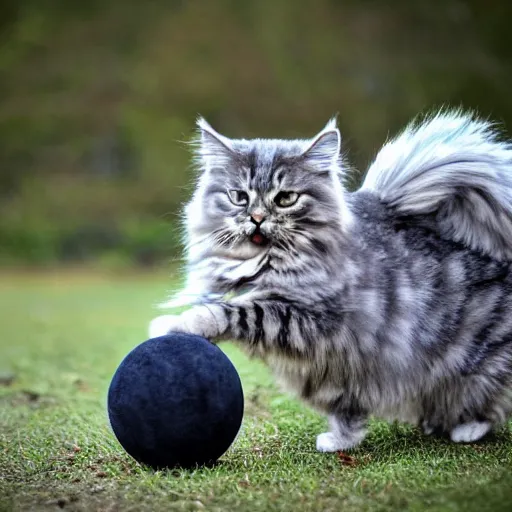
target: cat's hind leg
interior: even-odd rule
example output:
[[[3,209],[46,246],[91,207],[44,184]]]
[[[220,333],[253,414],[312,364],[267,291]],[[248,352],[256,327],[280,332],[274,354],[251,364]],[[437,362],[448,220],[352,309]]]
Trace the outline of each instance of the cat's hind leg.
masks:
[[[355,416],[350,416],[346,414],[332,414],[329,418],[330,431],[318,435],[316,441],[316,449],[320,452],[334,452],[342,450],[347,450],[353,448],[362,442],[366,435],[366,418],[359,415]]]
[[[471,443],[479,440],[487,434],[492,429],[492,423],[485,421],[473,421],[461,424],[452,429],[450,433],[450,437],[453,442],[462,443]]]

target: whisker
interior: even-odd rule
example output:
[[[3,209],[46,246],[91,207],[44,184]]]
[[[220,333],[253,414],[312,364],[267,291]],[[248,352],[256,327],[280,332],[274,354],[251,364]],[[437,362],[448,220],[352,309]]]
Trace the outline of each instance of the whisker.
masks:
[[[217,230],[203,236],[198,239],[194,239],[193,241],[188,241],[186,245],[185,246],[186,249],[189,249],[195,246],[203,243],[211,239],[213,240],[218,233],[218,230]]]

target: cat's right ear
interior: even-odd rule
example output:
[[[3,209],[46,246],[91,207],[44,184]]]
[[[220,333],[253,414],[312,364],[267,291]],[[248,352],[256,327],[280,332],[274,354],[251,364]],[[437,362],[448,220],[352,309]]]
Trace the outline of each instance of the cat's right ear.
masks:
[[[227,163],[233,156],[234,151],[232,145],[231,140],[215,131],[205,119],[199,116],[196,123],[199,131],[199,145],[197,153],[200,160],[203,165],[210,167],[212,164],[221,166]]]
[[[309,145],[302,154],[302,157],[311,164],[312,168],[322,171],[328,171],[336,166],[340,157],[341,145],[341,136],[336,124],[335,119],[331,119],[324,128],[315,138],[310,141]]]

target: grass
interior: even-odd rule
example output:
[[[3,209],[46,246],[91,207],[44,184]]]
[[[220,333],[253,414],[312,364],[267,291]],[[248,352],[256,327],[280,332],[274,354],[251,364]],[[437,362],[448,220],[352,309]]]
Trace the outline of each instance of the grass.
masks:
[[[412,427],[373,422],[367,440],[345,460],[334,454],[319,454],[314,451],[315,435],[325,428],[325,420],[277,390],[267,369],[257,361],[251,361],[230,343],[221,345],[238,368],[244,385],[246,409],[242,436],[214,468],[155,472],[134,462],[121,448],[109,430],[105,408],[107,387],[115,368],[126,353],[145,338],[146,324],[155,313],[154,304],[165,295],[170,282],[167,276],[146,274],[117,276],[75,272],[45,274],[0,275],[0,511],[58,509],[91,511],[188,510],[229,510],[246,511],[298,510],[389,511],[393,510],[482,511],[510,510],[512,499],[512,432],[508,427],[482,443],[456,446],[443,439],[425,437]]]

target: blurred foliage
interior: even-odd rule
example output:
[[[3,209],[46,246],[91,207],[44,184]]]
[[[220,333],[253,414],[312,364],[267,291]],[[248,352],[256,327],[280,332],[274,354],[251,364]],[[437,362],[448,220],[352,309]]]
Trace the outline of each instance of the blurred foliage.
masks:
[[[508,27],[512,14],[512,2],[475,0],[358,0],[91,0],[82,3],[65,0],[0,0],[0,262],[45,263],[96,258],[152,264],[179,251],[179,206],[187,196],[193,179],[188,148],[182,142],[191,138],[195,118],[200,112],[218,129],[231,136],[312,136],[332,114],[338,113],[350,161],[362,170],[383,141],[417,113],[443,105],[462,105],[509,125],[512,120],[512,98],[508,90],[512,75],[512,33]]]

